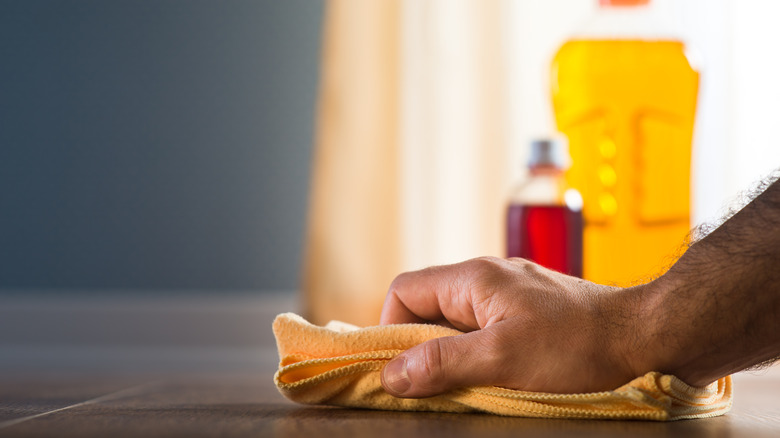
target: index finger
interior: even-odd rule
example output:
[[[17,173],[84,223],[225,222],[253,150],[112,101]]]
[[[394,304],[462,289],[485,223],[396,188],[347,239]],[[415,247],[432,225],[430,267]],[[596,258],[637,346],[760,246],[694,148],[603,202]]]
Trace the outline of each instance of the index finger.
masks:
[[[463,330],[479,329],[473,308],[471,297],[472,280],[467,261],[453,265],[437,266],[401,274],[391,284],[383,306],[380,323],[386,324],[437,322],[445,319],[456,328]]]

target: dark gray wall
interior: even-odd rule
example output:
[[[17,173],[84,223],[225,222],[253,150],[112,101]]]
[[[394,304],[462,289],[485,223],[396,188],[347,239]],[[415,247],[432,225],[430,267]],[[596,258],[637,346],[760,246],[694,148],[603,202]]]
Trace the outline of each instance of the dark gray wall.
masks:
[[[294,289],[297,285],[306,210],[323,5],[321,0],[62,0],[0,0],[0,290],[41,288],[194,289]]]

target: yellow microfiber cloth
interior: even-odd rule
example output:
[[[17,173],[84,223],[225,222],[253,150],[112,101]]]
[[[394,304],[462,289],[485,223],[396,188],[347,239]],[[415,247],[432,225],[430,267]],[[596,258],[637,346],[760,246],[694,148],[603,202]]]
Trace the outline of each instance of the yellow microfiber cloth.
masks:
[[[523,417],[670,420],[718,416],[728,412],[732,403],[732,384],[730,375],[702,388],[692,387],[673,376],[650,372],[612,391],[577,394],[558,394],[521,391],[489,386],[463,388],[442,395],[421,399],[403,399],[394,397],[384,391],[380,381],[380,372],[387,362],[403,351],[433,338],[463,334],[456,330],[436,325],[404,324],[359,328],[342,322],[332,322],[324,327],[314,326],[298,315],[287,313],[276,316],[273,326],[281,362],[274,378],[278,390],[291,401],[307,404],[324,404],[348,407],[409,411],[480,412]]]

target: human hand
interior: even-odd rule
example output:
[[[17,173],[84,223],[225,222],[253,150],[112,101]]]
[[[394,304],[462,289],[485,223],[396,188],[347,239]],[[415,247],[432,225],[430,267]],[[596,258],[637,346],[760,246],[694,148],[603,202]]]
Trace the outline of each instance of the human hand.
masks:
[[[522,390],[561,393],[576,393],[614,389],[639,375],[627,358],[636,319],[632,317],[630,302],[625,300],[627,289],[599,285],[552,271],[522,259],[477,258],[461,263],[402,274],[393,281],[383,307],[381,324],[412,323],[436,323],[450,326],[467,333],[457,336],[434,339],[407,350],[388,363],[382,373],[382,384],[389,393],[398,397],[429,397],[460,387],[490,385]]]

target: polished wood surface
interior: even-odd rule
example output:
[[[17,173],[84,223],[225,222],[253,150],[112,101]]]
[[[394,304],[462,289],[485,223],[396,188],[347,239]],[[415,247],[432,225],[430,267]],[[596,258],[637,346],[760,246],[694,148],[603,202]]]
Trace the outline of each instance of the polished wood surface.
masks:
[[[123,296],[22,296],[0,297],[0,436],[117,436],[217,436],[342,437],[346,436],[401,437],[521,436],[526,437],[590,436],[675,437],[744,437],[780,436],[780,368],[735,375],[735,406],[729,414],[718,418],[661,423],[638,421],[549,420],[463,414],[406,413],[295,405],[278,394],[271,380],[277,361],[270,325],[275,313],[296,309],[294,295],[235,295],[203,294],[162,296],[141,295],[130,298]]]

